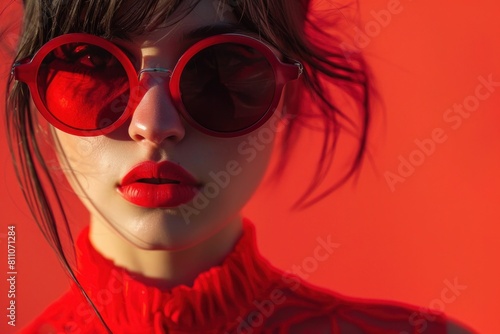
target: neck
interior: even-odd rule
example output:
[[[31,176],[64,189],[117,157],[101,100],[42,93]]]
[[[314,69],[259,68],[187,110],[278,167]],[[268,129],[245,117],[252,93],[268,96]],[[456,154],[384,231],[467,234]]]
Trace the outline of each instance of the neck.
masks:
[[[240,216],[207,239],[189,248],[181,250],[146,250],[138,248],[120,236],[115,230],[104,224],[91,222],[89,238],[94,248],[106,258],[113,261],[116,266],[124,268],[133,273],[145,284],[163,289],[169,289],[179,285],[191,286],[198,275],[221,263],[232,250],[242,233],[242,222]]]

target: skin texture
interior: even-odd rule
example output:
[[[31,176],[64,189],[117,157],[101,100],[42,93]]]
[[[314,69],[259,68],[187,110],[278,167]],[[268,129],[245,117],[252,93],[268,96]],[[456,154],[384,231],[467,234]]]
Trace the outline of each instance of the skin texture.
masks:
[[[174,108],[165,84],[168,78],[148,73],[155,80],[147,80],[147,90],[129,121],[108,136],[78,137],[54,129],[56,138],[60,143],[60,159],[70,183],[91,214],[90,239],[97,250],[120,266],[144,276],[146,281],[166,288],[180,284],[190,285],[198,274],[221,262],[241,235],[242,225],[239,213],[265,175],[275,140],[268,140],[270,133],[276,134],[280,121],[275,114],[263,127],[245,136],[233,138],[217,138],[208,136],[190,127]],[[147,160],[160,161],[168,160],[178,164],[188,171],[202,184],[201,194],[215,194],[213,184],[219,193],[206,201],[194,198],[197,204],[189,203],[183,208],[143,208],[126,201],[117,191],[117,186],[130,169],[139,163]],[[218,12],[212,0],[204,0],[175,26],[161,28],[128,41],[115,41],[136,58],[138,68],[154,67],[173,68],[183,51],[195,42],[182,37],[197,27],[235,21],[226,11]],[[213,180],[215,175],[231,175],[229,181],[218,184]],[[175,14],[166,21],[176,19]]]

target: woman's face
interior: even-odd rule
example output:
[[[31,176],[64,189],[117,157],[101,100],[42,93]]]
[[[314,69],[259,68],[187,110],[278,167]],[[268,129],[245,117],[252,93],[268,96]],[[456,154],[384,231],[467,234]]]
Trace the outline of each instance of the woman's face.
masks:
[[[262,127],[247,135],[231,138],[218,138],[207,135],[193,128],[183,120],[172,103],[164,76],[148,73],[149,78],[146,92],[128,122],[110,134],[105,136],[83,137],[71,135],[56,129],[56,136],[67,159],[68,179],[90,212],[92,224],[108,225],[135,246],[146,249],[180,249],[192,246],[218,231],[225,225],[238,219],[238,213],[250,197],[263,177],[269,162],[275,135],[279,128],[278,112]],[[185,49],[195,42],[188,38],[189,32],[201,27],[237,22],[230,11],[218,8],[219,0],[202,0],[195,9],[174,26],[161,28],[128,41],[114,41],[139,59],[139,68],[173,68]],[[169,208],[163,207],[162,200],[147,199],[147,206],[129,198],[120,189],[124,178],[135,166],[146,161],[160,162],[168,161],[180,166],[195,178],[197,184],[194,197],[182,205],[171,204],[177,200],[170,198]],[[174,192],[174,196],[191,196]],[[155,189],[154,185],[147,185],[148,189]],[[208,113],[211,105],[206,105]]]

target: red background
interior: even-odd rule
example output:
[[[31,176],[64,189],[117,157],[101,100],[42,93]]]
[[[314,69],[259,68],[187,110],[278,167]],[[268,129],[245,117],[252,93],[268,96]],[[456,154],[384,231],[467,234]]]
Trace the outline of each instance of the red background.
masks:
[[[364,30],[371,35],[363,47],[372,66],[385,103],[385,118],[376,115],[370,149],[373,163],[366,163],[356,183],[350,183],[316,206],[301,212],[289,212],[288,207],[302,189],[304,171],[310,170],[307,149],[318,141],[313,137],[303,140],[295,156],[290,161],[291,170],[277,189],[264,185],[245,210],[246,215],[256,222],[260,247],[265,256],[282,269],[288,269],[312,255],[318,238],[329,236],[341,246],[307,278],[310,282],[348,295],[377,299],[397,300],[426,307],[438,304],[447,279],[467,286],[454,301],[445,304],[445,312],[483,333],[499,332],[498,315],[500,308],[500,272],[498,262],[500,251],[500,210],[498,201],[500,197],[500,113],[500,87],[467,119],[456,130],[443,120],[444,111],[474,93],[479,77],[492,74],[494,81],[500,81],[499,4],[493,0],[474,2],[459,1],[401,0],[402,10],[377,30]],[[17,225],[17,326],[24,325],[67,288],[68,282],[52,252],[41,237],[24,204],[17,186],[4,139],[0,143],[0,204],[0,257],[1,277],[5,277],[7,252],[5,244],[8,225]],[[403,183],[397,183],[393,192],[384,178],[385,171],[397,172],[400,155],[408,159],[417,147],[414,141],[430,138],[434,128],[442,128],[447,137]],[[373,29],[378,27],[372,13],[387,9],[395,0],[361,1],[362,19]],[[14,6],[2,13],[8,1],[2,0],[0,8],[0,24],[18,21]],[[4,35],[0,58],[2,79],[6,74],[5,66],[9,61],[4,45],[11,42],[10,34]],[[1,309],[6,312],[7,289],[5,279],[1,279],[0,292]],[[1,315],[0,333],[14,333],[6,324],[6,316]]]

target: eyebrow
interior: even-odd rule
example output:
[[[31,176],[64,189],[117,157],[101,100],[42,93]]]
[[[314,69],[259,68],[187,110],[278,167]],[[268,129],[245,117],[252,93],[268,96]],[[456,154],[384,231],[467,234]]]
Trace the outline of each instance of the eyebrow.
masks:
[[[200,27],[190,31],[184,34],[183,37],[184,40],[194,40],[201,39],[216,35],[230,33],[237,33],[254,34],[256,33],[240,25],[227,23],[222,24],[210,25]]]

